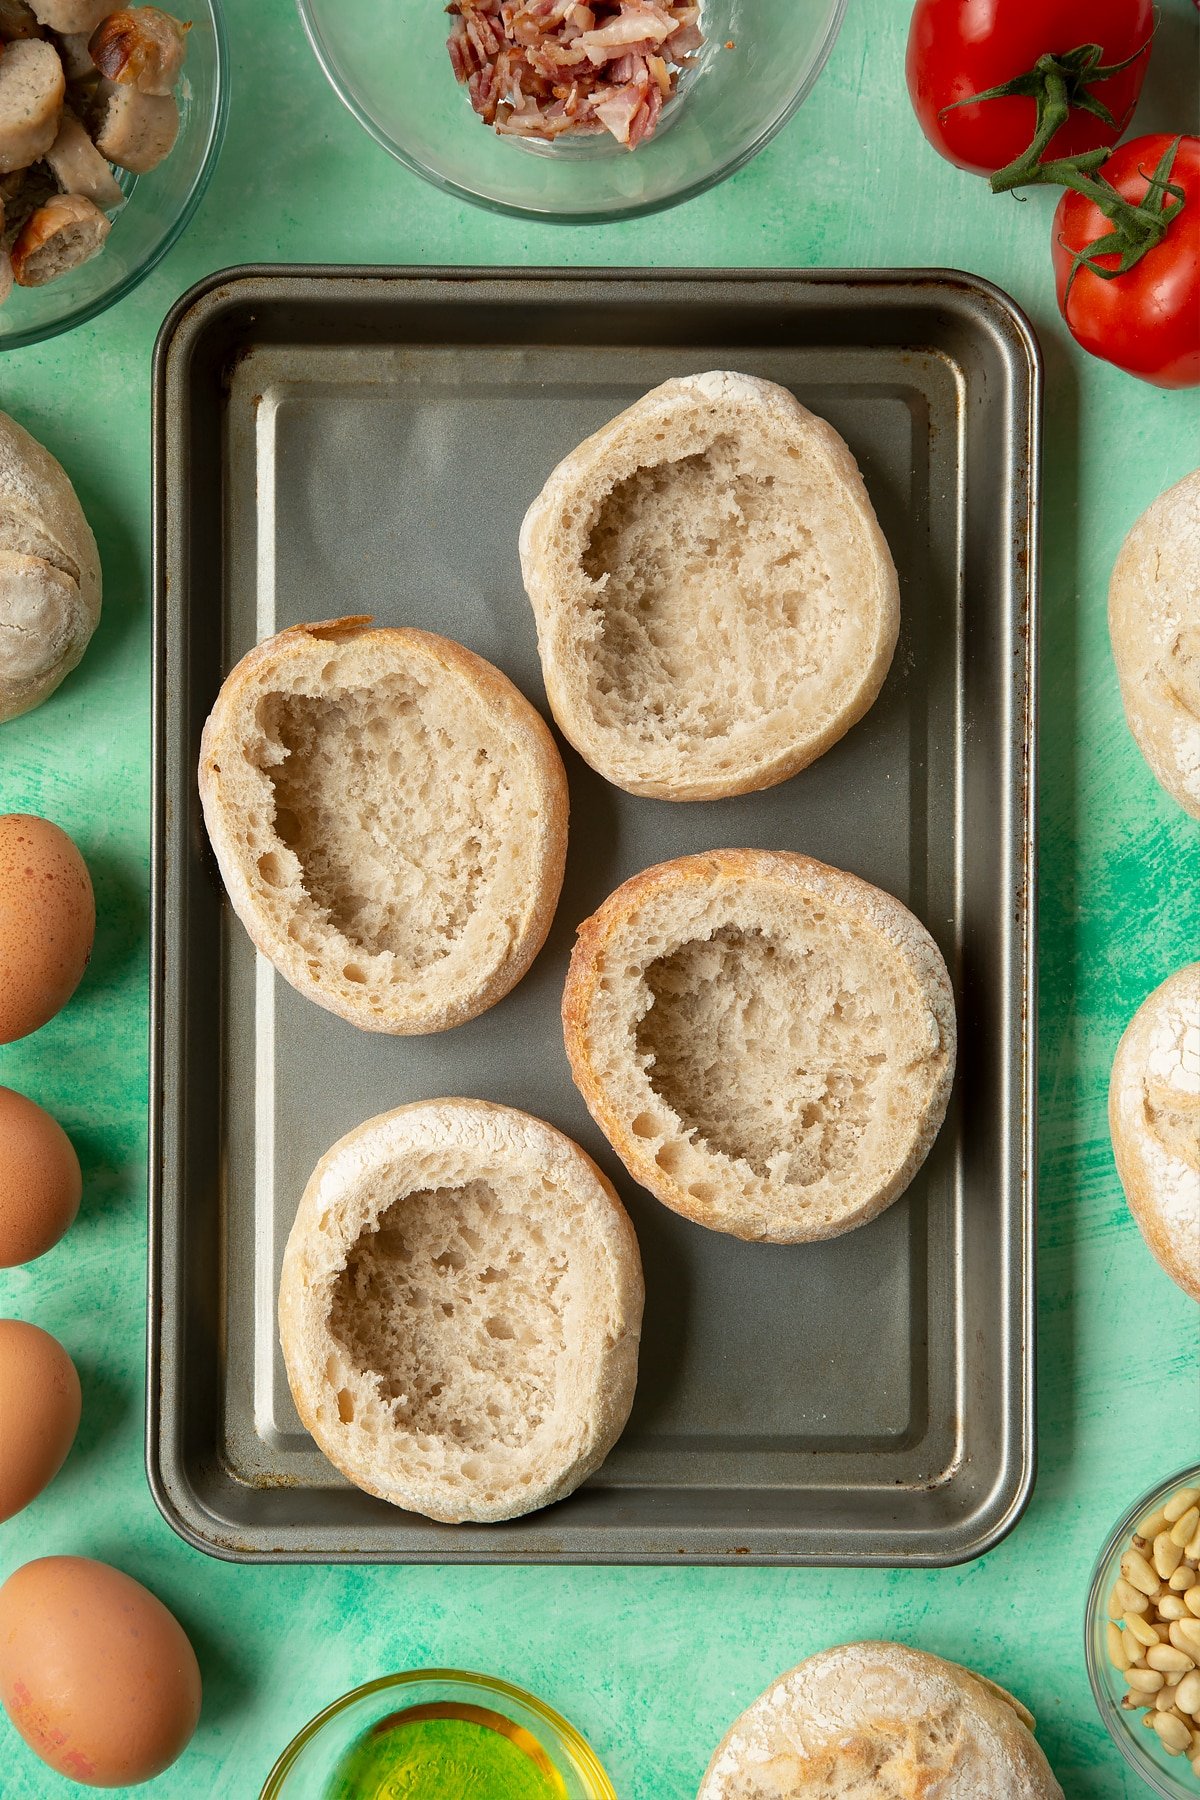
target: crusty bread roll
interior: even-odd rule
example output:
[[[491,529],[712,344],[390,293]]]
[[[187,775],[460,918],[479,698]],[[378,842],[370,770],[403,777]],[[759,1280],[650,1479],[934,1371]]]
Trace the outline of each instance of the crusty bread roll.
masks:
[[[1033,1719],[1022,1705],[998,1686],[955,1664],[899,1644],[864,1641],[815,1654],[779,1679],[740,1717],[717,1750],[700,1787],[698,1800],[935,1800],[1063,1800],[1063,1792],[1033,1734]]]
[[[899,901],[856,877],[794,853],[725,849],[659,864],[625,883],[580,927],[563,999],[565,1042],[575,1081],[594,1117],[633,1177],[670,1208],[706,1226],[744,1238],[789,1243],[832,1238],[873,1219],[901,1194],[925,1158],[943,1119],[953,1078],[956,1032],[953,994],[943,959],[928,932]]]
[[[503,997],[524,976],[546,937],[560,890],[565,862],[568,794],[561,758],[541,717],[501,672],[457,643],[414,628],[370,628],[369,619],[351,618],[289,628],[250,651],[226,678],[203,732],[198,779],[205,820],[231,902],[255,944],[300,992],[364,1029],[400,1035],[436,1032],[474,1017]]]
[[[632,1225],[608,1181],[579,1147],[548,1124],[521,1112],[475,1100],[445,1099],[405,1106],[349,1132],[319,1163],[304,1193],[286,1250],[279,1297],[280,1336],[296,1409],[324,1453],[348,1478],[379,1498],[439,1520],[489,1522],[512,1518],[563,1498],[599,1466],[624,1427],[634,1395],[643,1295],[640,1255]]]
[[[0,412],[0,723],[33,709],[49,697],[81,659],[98,622],[101,609],[101,571],[95,540],[68,476],[52,455],[15,421]]]
[[[898,635],[899,601],[895,568],[854,459],[837,432],[773,383],[732,373],[715,372],[665,382],[591,437],[553,471],[525,518],[520,541],[523,576],[536,618],[547,695],[559,727],[596,771],[629,792],[677,800],[701,800],[763,789],[789,777],[821,755],[866,712],[883,686]]]
[[[1200,473],[1197,469],[1164,493],[1137,519],[1124,542],[1113,571],[1109,594],[1110,635],[1125,711],[1131,731],[1157,780],[1193,818],[1200,818]]]
[[[1109,1098],[1109,1118],[1115,1161],[1132,1213],[1150,1249],[1166,1273],[1192,1298],[1200,1301],[1200,961],[1177,970],[1145,999],[1120,1040],[1112,1069]]]

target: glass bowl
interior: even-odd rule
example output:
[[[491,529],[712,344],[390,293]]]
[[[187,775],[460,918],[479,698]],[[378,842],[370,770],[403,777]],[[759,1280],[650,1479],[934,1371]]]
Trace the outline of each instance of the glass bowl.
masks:
[[[1200,1780],[1192,1775],[1186,1756],[1169,1757],[1155,1733],[1141,1725],[1142,1712],[1125,1711],[1120,1704],[1126,1687],[1106,1651],[1107,1601],[1137,1523],[1166,1502],[1174,1492],[1183,1487],[1200,1486],[1200,1468],[1193,1463],[1141,1496],[1122,1516],[1107,1539],[1094,1568],[1085,1614],[1085,1654],[1089,1679],[1099,1712],[1116,1746],[1154,1794],[1166,1800],[1199,1800]]]
[[[320,64],[335,91],[361,125],[398,160],[443,190],[493,210],[566,223],[602,222],[649,213],[703,192],[749,161],[789,119],[811,90],[837,38],[848,0],[704,0],[700,20],[707,42],[665,109],[656,134],[630,153],[606,133],[541,143],[500,136],[473,113],[466,92],[454,77],[446,47],[450,21],[436,0],[407,0],[381,11],[376,0],[298,0],[301,17]]]
[[[525,1793],[518,1780],[526,1774],[532,1800],[617,1800],[616,1792],[592,1750],[575,1728],[531,1694],[499,1680],[469,1672],[437,1669],[393,1674],[352,1690],[320,1713],[287,1746],[268,1777],[259,1800],[381,1800],[400,1791],[416,1800],[443,1800],[447,1792],[474,1792],[479,1771],[463,1765],[461,1748],[447,1749],[431,1734],[465,1730],[467,1738],[481,1738],[504,1757],[505,1792]],[[400,1734],[390,1740],[404,1764],[400,1769],[379,1756],[380,1727],[392,1725]],[[414,1773],[415,1742],[424,1748],[423,1776]]]
[[[172,153],[150,174],[135,177],[115,170],[127,198],[100,253],[78,269],[41,288],[15,288],[0,309],[0,351],[52,337],[98,315],[128,294],[154,267],[178,239],[191,218],[212,176],[224,134],[228,100],[228,52],[220,0],[166,0],[167,8],[192,21],[185,64],[177,94],[180,110],[180,132]]]

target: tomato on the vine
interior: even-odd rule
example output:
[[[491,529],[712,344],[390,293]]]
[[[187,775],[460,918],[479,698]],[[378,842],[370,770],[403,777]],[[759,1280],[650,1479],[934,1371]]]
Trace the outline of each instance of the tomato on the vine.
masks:
[[[1170,389],[1200,384],[1200,137],[1182,137],[1166,178],[1183,192],[1183,204],[1162,238],[1125,272],[1106,278],[1076,260],[1078,253],[1105,238],[1111,223],[1091,199],[1071,191],[1064,193],[1053,218],[1052,247],[1059,307],[1073,336],[1087,351],[1145,380]],[[1152,186],[1149,180],[1175,139],[1167,133],[1132,139],[1115,150],[1097,173],[1127,201],[1144,202]],[[1114,270],[1121,259],[1114,253],[1098,253],[1093,260],[1104,270]]]
[[[1059,158],[1114,144],[1128,125],[1144,79],[1154,24],[1152,0],[916,0],[910,27],[906,65],[908,87],[922,131],[941,155],[964,169],[988,176],[1021,156],[1033,141],[1038,114],[1036,100],[1028,94],[1008,95],[965,105],[955,104],[1029,74],[1047,53],[1059,59],[1087,44],[1099,46],[1101,71],[1132,58],[1127,66],[1099,80],[1080,75],[1081,90],[1110,113],[1113,124],[1073,102],[1068,118],[1050,138],[1045,154]]]

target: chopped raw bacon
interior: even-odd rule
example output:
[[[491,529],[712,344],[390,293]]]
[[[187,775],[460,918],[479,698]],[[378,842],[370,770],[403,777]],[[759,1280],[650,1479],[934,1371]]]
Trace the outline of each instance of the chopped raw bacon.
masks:
[[[664,106],[677,90],[679,78],[705,40],[699,25],[700,7],[694,0],[452,0],[449,52],[455,78],[466,86],[473,109],[501,134],[549,139],[570,133],[607,132],[632,150],[654,133]]]

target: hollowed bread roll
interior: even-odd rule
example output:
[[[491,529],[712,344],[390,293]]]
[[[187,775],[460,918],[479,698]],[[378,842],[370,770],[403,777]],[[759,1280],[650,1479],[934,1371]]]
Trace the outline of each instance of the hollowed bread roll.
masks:
[[[1157,780],[1191,816],[1200,820],[1200,473],[1197,469],[1155,500],[1133,525],[1118,556],[1108,591],[1110,634],[1124,707],[1131,731]]]
[[[1177,970],[1144,1000],[1121,1038],[1113,1064],[1109,1098],[1109,1116],[1114,1155],[1129,1206],[1147,1244],[1163,1269],[1192,1298],[1200,1301],[1200,961]]]
[[[562,1499],[599,1466],[624,1427],[633,1400],[643,1299],[640,1255],[632,1226],[611,1185],[579,1147],[551,1126],[522,1112],[474,1100],[444,1099],[410,1105],[369,1121],[340,1140],[322,1159],[305,1189],[284,1256],[278,1321],[288,1376],[299,1415],[328,1459],[360,1488],[396,1505],[445,1522],[506,1520]]]
[[[249,652],[226,678],[203,732],[198,780],[205,821],[231,903],[258,948],[300,992],[364,1029],[401,1035],[439,1031],[474,1017],[503,997],[524,976],[546,937],[562,883],[569,797],[561,759],[543,720],[501,672],[457,643],[421,630],[371,627],[363,618],[286,629]]]
[[[744,1238],[791,1243],[834,1237],[874,1218],[901,1194],[923,1161],[943,1120],[953,1077],[956,1037],[953,996],[943,958],[925,928],[898,900],[854,876],[795,853],[725,849],[677,859],[647,870],[620,887],[580,929],[563,998],[565,1040],[573,1076],[594,1117],[635,1179],[668,1206],[696,1222]]]
[[[561,730],[599,774],[632,793],[677,800],[702,800],[763,789],[786,779],[821,755],[867,711],[881,689],[893,655],[900,617],[896,571],[854,458],[837,432],[774,383],[729,372],[711,372],[665,382],[593,435],[554,469],[524,520],[520,542],[523,576],[534,611],[547,696]]]
[[[962,1667],[897,1643],[865,1642],[833,1648],[808,1659],[782,1677],[745,1711],[720,1745],[701,1784],[697,1800],[935,1800],[1063,1800],[1063,1792],[1033,1734],[1034,1721],[1026,1709],[1003,1689]]]

